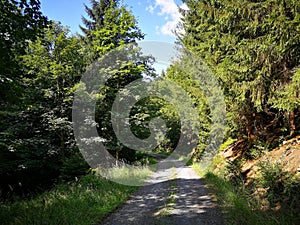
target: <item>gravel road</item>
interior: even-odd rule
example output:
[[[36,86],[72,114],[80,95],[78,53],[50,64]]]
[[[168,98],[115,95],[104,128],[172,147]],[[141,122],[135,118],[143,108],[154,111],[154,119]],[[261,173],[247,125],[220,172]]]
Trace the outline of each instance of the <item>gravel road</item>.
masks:
[[[191,168],[184,165],[181,161],[169,158],[161,161],[158,165],[157,172],[146,181],[147,185],[142,187],[130,197],[131,198],[109,216],[99,223],[99,225],[173,225],[200,225],[204,224],[215,225],[219,225],[223,224],[220,212],[215,201],[201,180]]]

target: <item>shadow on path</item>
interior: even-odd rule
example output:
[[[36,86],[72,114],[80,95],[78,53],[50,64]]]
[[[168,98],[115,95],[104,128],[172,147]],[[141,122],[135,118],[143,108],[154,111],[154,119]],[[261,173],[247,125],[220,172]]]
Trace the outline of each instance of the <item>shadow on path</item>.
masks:
[[[216,202],[210,194],[208,190],[204,185],[202,180],[198,178],[194,171],[191,168],[184,165],[178,161],[166,160],[160,164],[160,169],[146,182],[148,185],[142,187],[135,193],[131,196],[129,200],[109,216],[99,223],[99,225],[153,225],[157,224],[192,225],[210,224],[211,225],[219,225],[223,224],[221,217],[221,214],[217,206]]]

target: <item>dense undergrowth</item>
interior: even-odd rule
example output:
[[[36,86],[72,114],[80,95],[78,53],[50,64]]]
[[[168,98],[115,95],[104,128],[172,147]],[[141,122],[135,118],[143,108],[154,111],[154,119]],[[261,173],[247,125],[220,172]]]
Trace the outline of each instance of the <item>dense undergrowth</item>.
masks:
[[[235,166],[227,162],[224,162],[221,169],[219,168],[217,173],[213,165],[208,168],[198,163],[192,164],[197,174],[206,179],[207,185],[217,198],[221,208],[224,214],[224,218],[227,224],[237,224],[250,225],[254,224],[261,225],[295,225],[300,223],[300,191],[300,180],[296,175],[288,174],[277,164],[273,164],[269,162],[261,163],[259,170],[260,174],[250,185],[246,186],[245,181],[240,174]]]

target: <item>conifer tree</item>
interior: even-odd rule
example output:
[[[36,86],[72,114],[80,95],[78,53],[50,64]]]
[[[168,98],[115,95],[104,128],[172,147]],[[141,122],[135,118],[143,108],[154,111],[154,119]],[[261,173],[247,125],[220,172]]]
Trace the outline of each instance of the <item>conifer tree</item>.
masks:
[[[142,39],[144,36],[139,28],[138,28],[136,19],[131,13],[125,6],[120,5],[118,0],[91,0],[91,7],[85,6],[86,11],[88,18],[83,17],[82,20],[85,27],[81,26],[80,28],[84,34],[84,38],[85,42],[89,48],[89,52],[92,52],[92,61],[110,50],[122,45],[133,43],[138,40]]]
[[[245,135],[251,138],[263,137],[264,142],[269,139],[268,135],[276,130],[280,131],[285,124],[295,124],[295,122],[286,120],[286,114],[300,112],[295,105],[291,108],[284,107],[283,101],[278,101],[278,98],[286,98],[289,92],[293,102],[299,103],[299,95],[295,92],[295,88],[286,88],[292,83],[297,84],[296,72],[300,64],[300,0],[287,1],[263,0],[264,1],[244,0],[233,1],[229,0],[206,0],[202,1],[190,0],[184,0],[190,10],[181,10],[184,17],[182,24],[185,34],[178,36],[183,45],[201,57],[212,69],[222,85],[226,97],[229,119],[229,124],[232,135],[236,134]],[[292,126],[286,126],[292,134],[296,128]],[[298,96],[298,101],[294,99]]]

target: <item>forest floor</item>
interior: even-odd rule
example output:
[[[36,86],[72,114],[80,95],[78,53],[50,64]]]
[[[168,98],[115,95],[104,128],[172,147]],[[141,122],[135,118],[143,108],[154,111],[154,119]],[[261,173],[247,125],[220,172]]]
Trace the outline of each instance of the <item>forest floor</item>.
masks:
[[[144,186],[134,193],[127,201],[99,223],[99,225],[147,225],[161,224],[190,225],[207,224],[214,225],[223,224],[222,215],[217,205],[216,201],[207,188],[193,170],[178,160],[172,159],[170,157],[159,162],[157,171],[146,181]]]

